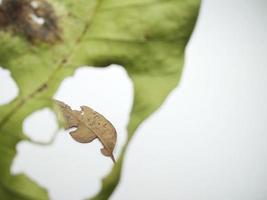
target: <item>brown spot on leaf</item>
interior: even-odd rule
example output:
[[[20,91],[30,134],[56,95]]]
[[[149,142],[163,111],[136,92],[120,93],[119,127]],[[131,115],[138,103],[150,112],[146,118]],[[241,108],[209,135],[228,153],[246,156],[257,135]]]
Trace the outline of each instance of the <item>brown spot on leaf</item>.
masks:
[[[11,31],[16,34],[20,34],[26,37],[30,42],[41,41],[49,43],[55,43],[61,39],[60,35],[61,31],[58,25],[58,19],[52,6],[47,1],[43,0],[3,0],[0,6],[0,30]]]

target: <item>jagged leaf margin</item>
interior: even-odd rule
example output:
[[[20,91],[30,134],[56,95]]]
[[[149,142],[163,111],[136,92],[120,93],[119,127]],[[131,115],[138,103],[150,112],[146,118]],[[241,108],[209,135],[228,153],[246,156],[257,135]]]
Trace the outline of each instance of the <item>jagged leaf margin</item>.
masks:
[[[108,199],[118,184],[123,161],[127,147],[138,126],[152,113],[160,106],[170,92],[178,84],[182,70],[185,48],[191,34],[197,18],[200,0],[111,0],[107,1],[101,0],[90,1],[84,0],[75,1],[71,0],[57,1],[51,1],[58,14],[60,24],[63,30],[62,42],[55,45],[40,43],[33,45],[20,36],[15,36],[7,32],[0,32],[0,65],[10,70],[20,89],[19,96],[9,104],[0,107],[1,114],[0,121],[0,199],[48,199],[47,191],[24,175],[18,175],[14,176],[10,174],[10,167],[16,152],[16,145],[19,141],[27,139],[22,130],[23,120],[32,112],[45,107],[53,107],[52,99],[53,95],[64,78],[71,75],[77,67],[86,65],[104,67],[114,63],[124,66],[134,84],[134,102],[128,127],[128,137],[117,163],[107,177],[103,179],[102,189],[93,199]]]

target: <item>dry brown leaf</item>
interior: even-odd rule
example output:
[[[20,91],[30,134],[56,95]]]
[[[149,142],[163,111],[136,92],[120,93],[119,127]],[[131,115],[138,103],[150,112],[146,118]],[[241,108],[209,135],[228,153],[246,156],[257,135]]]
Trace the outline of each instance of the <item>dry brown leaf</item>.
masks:
[[[101,150],[102,154],[106,156],[110,157],[115,164],[115,159],[113,155],[113,150],[116,144],[117,134],[115,129],[111,123],[103,116],[92,109],[86,106],[81,106],[81,111],[76,110],[72,110],[71,107],[64,103],[56,100],[56,103],[59,107],[62,115],[64,119],[64,128],[67,129],[74,128],[78,128],[75,130],[70,132],[70,134],[75,141],[82,143],[91,143],[94,139],[98,138],[101,143],[102,143],[103,147]]]

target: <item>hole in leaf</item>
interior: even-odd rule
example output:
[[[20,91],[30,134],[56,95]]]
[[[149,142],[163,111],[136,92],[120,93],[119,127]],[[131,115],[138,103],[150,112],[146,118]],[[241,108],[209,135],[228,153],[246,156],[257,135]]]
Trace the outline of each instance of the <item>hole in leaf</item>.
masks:
[[[33,9],[37,9],[39,6],[39,5],[38,1],[31,1],[30,4]]]
[[[30,16],[34,22],[40,25],[43,25],[45,22],[44,18],[39,17],[34,14],[31,14]]]
[[[47,108],[40,110],[33,113],[24,120],[23,126],[23,130],[25,134],[26,135],[31,139],[34,141],[43,142],[49,142],[57,130],[57,126],[56,117],[54,112]]]
[[[61,100],[69,105],[74,109],[79,110],[81,105],[85,105],[90,107],[96,111],[103,115],[113,124],[116,129],[118,133],[117,144],[114,153],[115,156],[118,156],[120,147],[124,142],[126,134],[126,128],[133,99],[133,87],[131,82],[125,70],[121,66],[117,65],[112,65],[107,68],[94,68],[82,67],[78,69],[73,77],[67,78],[64,80],[58,91],[55,95],[55,99]]]
[[[34,145],[28,142],[21,142],[17,147],[18,153],[14,161],[12,172],[22,172],[26,174],[48,189],[51,199],[62,199],[66,200],[79,199],[84,199],[93,195],[100,189],[101,182],[101,178],[107,174],[111,168],[113,164],[111,160],[103,156],[99,150],[102,148],[102,144],[96,140],[88,144],[82,144],[74,141],[66,131],[63,131],[58,134],[57,140],[50,146],[42,146]],[[126,138],[126,128],[132,103],[133,90],[132,85],[125,71],[121,66],[113,65],[107,68],[96,68],[82,67],[77,70],[73,76],[64,80],[55,96],[56,99],[64,101],[74,109],[80,109],[79,106],[86,105],[91,107],[102,114],[114,124],[118,134],[118,138],[116,147],[114,153],[115,157],[118,158],[118,154]],[[42,123],[48,126],[46,121],[47,119],[42,118]]]
[[[0,105],[2,104],[6,104],[13,100],[18,95],[19,91],[18,87],[17,87],[16,83],[11,76],[11,74],[9,70],[4,69],[0,67]]]

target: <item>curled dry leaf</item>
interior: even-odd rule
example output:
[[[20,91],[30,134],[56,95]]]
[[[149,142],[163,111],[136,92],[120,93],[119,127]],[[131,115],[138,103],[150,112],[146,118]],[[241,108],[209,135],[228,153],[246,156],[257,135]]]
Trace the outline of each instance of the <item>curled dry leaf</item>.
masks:
[[[111,123],[103,116],[92,109],[86,106],[82,106],[80,111],[76,110],[72,110],[70,106],[60,101],[55,100],[56,104],[59,108],[60,114],[63,118],[64,124],[64,128],[67,129],[74,128],[78,128],[75,130],[70,132],[70,134],[75,141],[82,143],[91,143],[94,139],[98,138],[101,143],[102,143],[103,147],[101,150],[102,154],[106,156],[110,157],[115,164],[115,160],[113,154],[113,150],[116,144],[117,134],[115,129]]]

